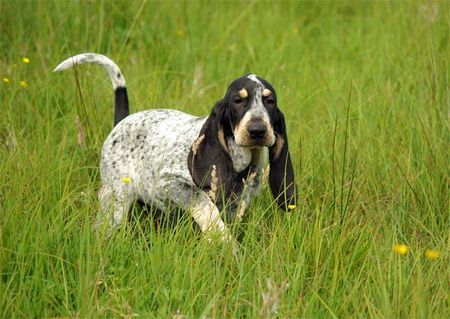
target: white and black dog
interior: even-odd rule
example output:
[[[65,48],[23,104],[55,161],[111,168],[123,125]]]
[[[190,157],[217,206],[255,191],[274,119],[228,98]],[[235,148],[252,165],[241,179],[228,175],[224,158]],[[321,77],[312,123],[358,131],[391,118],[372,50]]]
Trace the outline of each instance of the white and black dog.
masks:
[[[140,112],[130,115],[125,80],[119,68],[113,61],[102,55],[91,53],[84,53],[69,58],[58,65],[54,71],[62,71],[77,64],[92,63],[101,65],[108,73],[115,91],[115,102],[114,127],[103,145],[100,166],[102,185],[99,196],[102,207],[102,216],[109,218],[111,228],[119,226],[135,201],[149,203],[163,211],[169,207],[176,207],[189,211],[203,232],[219,231],[223,240],[230,240],[229,232],[221,217],[221,212],[226,211],[227,220],[235,218],[241,219],[252,198],[259,193],[263,170],[269,161],[270,167],[269,180],[272,193],[279,207],[285,210],[295,207],[296,193],[293,169],[289,151],[284,117],[277,105],[275,90],[266,80],[251,74],[236,79],[229,86],[224,97],[217,102],[208,117],[196,117],[176,110],[158,109]]]

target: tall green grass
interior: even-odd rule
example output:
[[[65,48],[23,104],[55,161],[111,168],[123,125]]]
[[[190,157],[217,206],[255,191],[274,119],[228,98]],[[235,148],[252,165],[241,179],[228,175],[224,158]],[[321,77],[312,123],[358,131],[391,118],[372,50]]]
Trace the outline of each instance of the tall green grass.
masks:
[[[3,318],[24,317],[76,317],[231,318],[235,317],[324,318],[444,318],[450,316],[449,279],[450,224],[449,219],[449,44],[450,8],[447,2],[220,2],[140,2],[78,1],[33,2],[1,1],[0,6],[0,77],[10,79],[0,83],[0,313]],[[206,116],[216,100],[222,97],[229,81],[249,71],[268,79],[277,90],[279,103],[287,119],[289,139],[299,190],[299,205],[292,214],[276,210],[267,186],[250,208],[242,225],[232,225],[234,236],[240,240],[237,257],[229,246],[204,241],[187,215],[174,225],[156,227],[151,217],[142,217],[138,208],[126,226],[106,241],[91,229],[99,206],[95,195],[99,187],[98,162],[101,145],[112,126],[112,92],[108,78],[98,67],[84,66],[59,75],[51,72],[60,61],[81,51],[105,53],[119,64],[128,82],[132,111],[166,107]],[[406,244],[410,250],[404,256],[393,251],[394,244]],[[424,256],[427,249],[438,250],[440,257],[433,261]],[[30,64],[22,63],[23,56],[30,58]],[[22,80],[28,84],[25,89],[18,84]]]

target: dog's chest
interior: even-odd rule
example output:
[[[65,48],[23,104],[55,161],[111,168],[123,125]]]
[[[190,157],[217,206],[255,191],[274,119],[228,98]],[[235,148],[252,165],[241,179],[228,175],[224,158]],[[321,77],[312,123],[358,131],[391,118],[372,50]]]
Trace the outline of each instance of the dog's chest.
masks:
[[[233,166],[234,171],[238,173],[244,171],[250,164],[252,160],[252,154],[250,149],[248,148],[241,147],[237,146],[233,139],[229,139],[228,142],[229,153],[232,160]]]

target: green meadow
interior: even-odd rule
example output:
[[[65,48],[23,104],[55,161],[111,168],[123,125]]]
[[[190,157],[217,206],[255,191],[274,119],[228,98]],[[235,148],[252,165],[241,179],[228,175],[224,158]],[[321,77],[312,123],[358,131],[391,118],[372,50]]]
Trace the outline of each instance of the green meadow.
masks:
[[[0,317],[7,318],[446,318],[450,317],[449,111],[450,3],[431,1],[397,2],[229,2],[191,1],[179,2],[125,1],[1,1],[0,11]],[[99,206],[96,195],[100,185],[98,166],[101,147],[113,124],[113,92],[107,75],[99,66],[85,65],[60,73],[51,72],[60,61],[81,52],[103,53],[115,61],[126,77],[132,112],[155,108],[172,108],[206,117],[216,101],[224,95],[228,83],[247,72],[255,73],[271,82],[277,91],[278,103],[285,116],[299,196],[297,208],[288,214],[277,209],[267,185],[250,207],[242,223],[229,225],[238,241],[237,255],[230,245],[205,240],[188,214],[174,220],[165,214],[157,216],[135,206],[126,225],[106,240],[92,228]]]

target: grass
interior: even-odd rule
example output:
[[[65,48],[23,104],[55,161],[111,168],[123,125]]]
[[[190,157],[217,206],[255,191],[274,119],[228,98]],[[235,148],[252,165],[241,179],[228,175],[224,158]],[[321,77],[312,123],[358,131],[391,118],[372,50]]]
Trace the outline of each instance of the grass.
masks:
[[[0,75],[11,81],[0,83],[0,315],[5,318],[22,317],[62,317],[243,318],[269,317],[290,318],[444,318],[450,316],[449,273],[450,234],[448,178],[449,150],[449,4],[445,2],[300,2],[94,2],[31,2],[1,1],[0,6]],[[98,207],[96,193],[99,187],[98,163],[101,146],[112,125],[112,89],[105,73],[97,67],[82,66],[74,73],[55,74],[51,72],[60,61],[76,53],[92,51],[107,54],[120,65],[127,81],[133,111],[169,107],[205,116],[231,80],[247,72],[257,73],[270,81],[277,90],[280,106],[286,116],[300,199],[297,210],[286,215],[275,208],[268,188],[252,205],[242,225],[233,225],[233,233],[241,239],[237,258],[230,247],[218,243],[208,244],[194,228],[188,215],[171,227],[154,227],[151,218],[136,216],[107,242],[91,229]],[[404,256],[393,251],[394,244],[406,244],[410,250]],[[426,249],[435,249],[441,254],[435,261],[424,257]],[[30,64],[22,63],[23,56],[30,58]],[[22,79],[28,84],[25,88],[18,84]]]

